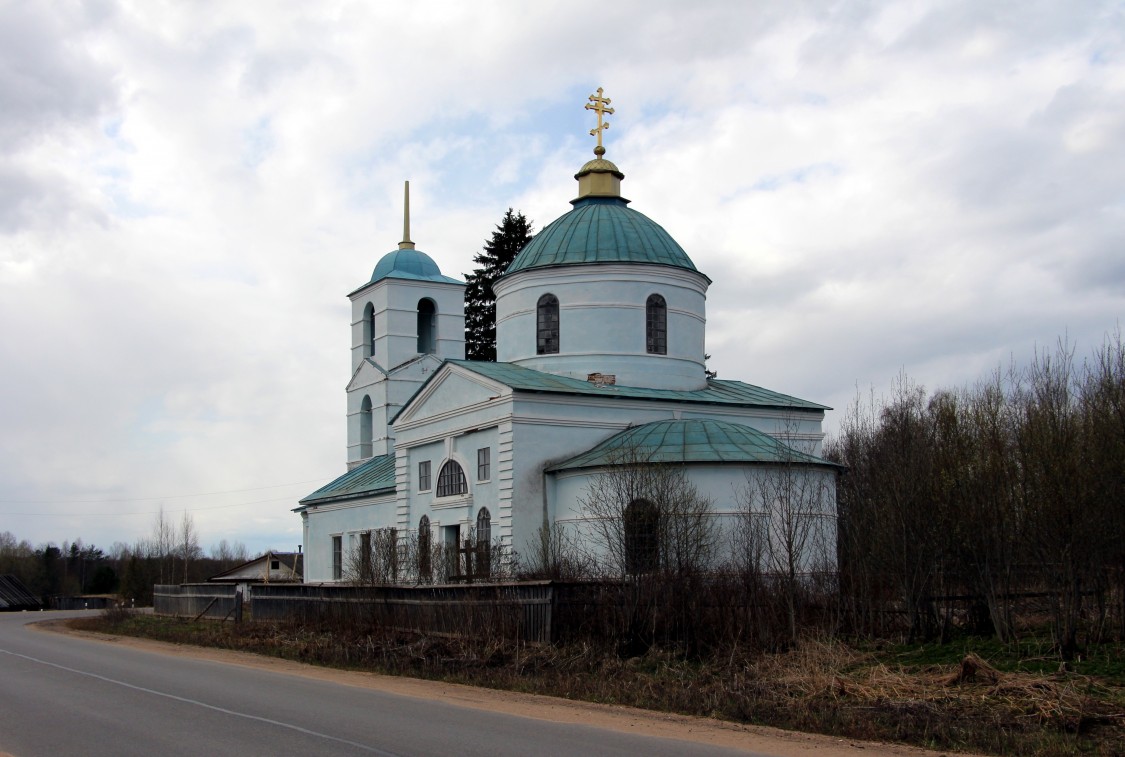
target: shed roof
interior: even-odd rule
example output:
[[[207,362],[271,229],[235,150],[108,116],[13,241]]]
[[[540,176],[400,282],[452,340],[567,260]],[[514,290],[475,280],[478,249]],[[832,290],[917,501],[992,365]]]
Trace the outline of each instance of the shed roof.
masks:
[[[40,602],[15,575],[0,575],[0,610],[13,610],[40,609],[42,606]]]

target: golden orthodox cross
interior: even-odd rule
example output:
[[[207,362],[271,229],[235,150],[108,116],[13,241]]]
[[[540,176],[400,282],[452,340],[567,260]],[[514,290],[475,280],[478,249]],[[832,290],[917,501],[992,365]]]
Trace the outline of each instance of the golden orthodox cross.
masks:
[[[606,114],[614,114],[614,109],[607,107],[611,102],[611,99],[603,96],[604,93],[603,88],[599,87],[596,95],[589,96],[590,102],[585,105],[585,109],[595,111],[598,119],[598,126],[590,131],[590,136],[596,136],[598,141],[595,153],[599,155],[604,154],[605,150],[602,144],[602,132],[611,125],[607,122],[603,122],[603,116]]]

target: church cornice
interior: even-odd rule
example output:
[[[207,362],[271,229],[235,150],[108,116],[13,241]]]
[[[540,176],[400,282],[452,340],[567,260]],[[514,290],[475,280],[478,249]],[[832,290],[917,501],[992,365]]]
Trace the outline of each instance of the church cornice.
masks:
[[[615,281],[633,283],[641,283],[653,280],[649,277],[659,277],[662,283],[673,281],[696,292],[705,293],[712,282],[706,275],[700,272],[663,264],[604,262],[545,266],[517,271],[503,276],[492,286],[498,298],[511,290],[526,286],[554,286],[559,284]]]
[[[374,282],[369,282],[348,293],[347,297],[352,300],[371,289],[393,282],[396,287],[410,287],[431,290],[436,287],[443,287],[464,289],[466,285],[462,282],[452,281],[438,281],[392,277],[387,277]]]

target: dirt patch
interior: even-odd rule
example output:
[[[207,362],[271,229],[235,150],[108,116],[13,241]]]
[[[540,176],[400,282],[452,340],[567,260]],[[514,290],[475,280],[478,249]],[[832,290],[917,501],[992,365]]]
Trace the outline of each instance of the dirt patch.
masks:
[[[235,651],[196,647],[103,633],[79,631],[68,627],[64,619],[31,624],[32,628],[67,634],[153,653],[210,661],[320,680],[420,699],[431,702],[435,700],[458,706],[559,723],[580,724],[629,733],[643,732],[650,736],[737,749],[749,750],[787,757],[853,757],[858,754],[909,757],[934,757],[942,753],[906,746],[857,741],[755,726],[747,726],[709,719],[654,712],[632,708],[575,701],[538,695],[473,687],[464,685],[333,669]]]

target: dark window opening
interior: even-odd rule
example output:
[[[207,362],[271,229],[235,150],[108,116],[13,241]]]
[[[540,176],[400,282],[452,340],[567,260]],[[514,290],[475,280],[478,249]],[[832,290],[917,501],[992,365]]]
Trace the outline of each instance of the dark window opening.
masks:
[[[476,519],[476,537],[475,572],[477,577],[486,578],[491,575],[491,517],[487,508],[481,508]]]
[[[554,295],[546,294],[539,298],[537,306],[537,354],[559,354],[560,333],[559,314],[559,301]]]
[[[417,352],[423,354],[434,353],[436,348],[436,306],[432,300],[425,298],[418,302],[417,321]]]
[[[667,309],[666,302],[662,296],[654,294],[648,297],[646,304],[646,348],[648,353],[655,354],[667,354]]]
[[[333,580],[340,580],[342,577],[342,537],[338,535],[331,537],[332,543],[332,576]]]
[[[624,514],[625,560],[627,573],[633,575],[653,572],[659,567],[659,535],[660,519],[657,507],[647,500],[639,499],[631,502],[626,508]]]
[[[373,578],[373,557],[371,532],[364,532],[360,534],[359,576],[361,583],[370,583]]]
[[[418,467],[418,491],[427,491],[431,489],[431,462],[427,460],[419,462]]]
[[[419,522],[418,533],[418,566],[419,576],[426,581],[431,580],[432,576],[431,539],[430,522],[428,516],[422,516]]]
[[[374,348],[375,342],[375,319],[374,308],[372,304],[367,303],[364,313],[364,322],[363,326],[364,334],[364,347],[365,357],[374,357],[375,352]]]
[[[373,418],[372,407],[372,403],[369,396],[364,396],[361,404],[360,415],[360,433],[359,437],[360,445],[360,458],[368,458],[372,456]]]

